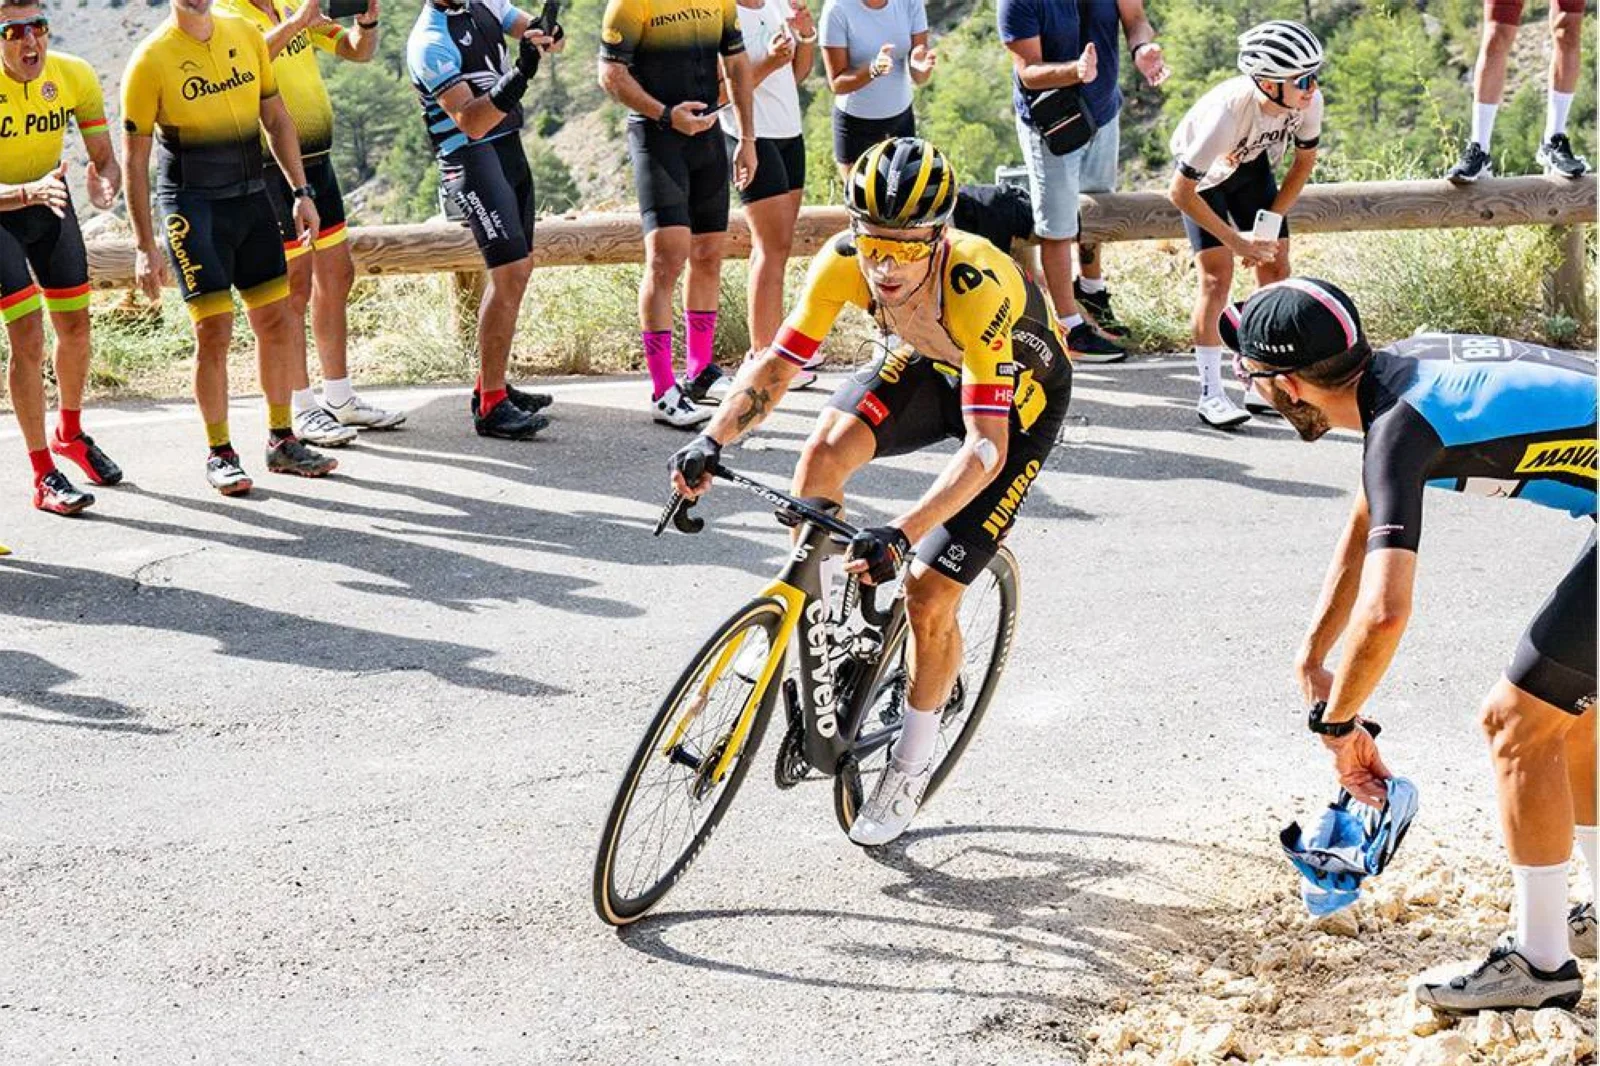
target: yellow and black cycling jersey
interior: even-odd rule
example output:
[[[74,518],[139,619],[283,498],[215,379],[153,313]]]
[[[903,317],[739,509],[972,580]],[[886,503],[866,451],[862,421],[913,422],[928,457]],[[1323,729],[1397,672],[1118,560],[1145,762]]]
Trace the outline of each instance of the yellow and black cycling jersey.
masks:
[[[328,153],[332,145],[333,112],[330,98],[317,63],[316,50],[337,53],[339,41],[346,36],[346,30],[336,22],[326,21],[297,33],[272,61],[281,95],[297,129],[302,157],[309,160]],[[267,0],[274,10],[270,15],[248,0],[219,0],[218,10],[232,14],[254,25],[264,36],[292,17],[295,9],[285,0]]]
[[[28,82],[16,82],[0,66],[0,183],[19,184],[35,181],[55,169],[61,160],[64,138],[71,117],[83,135],[107,132],[101,87],[91,65],[76,56],[51,50],[46,56],[41,75]]]
[[[260,118],[262,101],[278,95],[277,79],[262,35],[250,22],[223,13],[213,16],[211,39],[202,42],[188,35],[169,18],[135,49],[123,78],[122,106],[125,131],[157,138],[157,191],[180,189],[223,198],[263,188]]]
[[[1008,418],[1014,408],[1024,429],[1041,414],[1048,392],[1071,377],[1066,344],[1040,291],[1025,279],[1014,261],[981,237],[951,230],[935,253],[938,319],[955,348],[962,353],[960,366],[943,363],[948,372],[959,377],[962,414]],[[851,235],[846,231],[829,240],[812,261],[802,296],[778,332],[774,347],[780,356],[799,366],[819,363],[818,350],[846,303],[877,314]]]
[[[608,0],[602,20],[600,58],[626,65],[643,89],[665,105],[672,106],[695,100],[711,108],[718,102],[720,85],[718,57],[735,55],[745,51],[735,0]],[[659,116],[651,115],[642,117],[652,121]]]

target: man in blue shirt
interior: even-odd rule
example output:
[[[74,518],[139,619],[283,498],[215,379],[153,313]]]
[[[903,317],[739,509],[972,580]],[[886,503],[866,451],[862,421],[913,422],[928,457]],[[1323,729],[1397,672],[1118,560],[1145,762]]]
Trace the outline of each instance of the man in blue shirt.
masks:
[[[479,311],[478,334],[480,373],[470,406],[478,434],[505,439],[530,439],[549,422],[539,410],[551,402],[549,394],[523,392],[508,385],[506,374],[513,334],[530,272],[535,203],[533,180],[519,137],[522,121],[521,101],[545,51],[560,51],[564,39],[559,25],[546,27],[505,0],[426,0],[406,44],[408,68],[438,160],[441,188],[450,204],[471,229],[488,268],[488,281]],[[514,63],[505,44],[508,37],[520,41]]]
[[[1029,174],[1030,190],[1047,287],[1074,357],[1083,362],[1113,362],[1126,358],[1123,348],[1085,321],[1080,306],[1105,333],[1124,333],[1112,312],[1095,244],[1079,246],[1081,280],[1073,282],[1072,247],[1078,235],[1078,199],[1081,192],[1109,192],[1115,188],[1120,137],[1119,34],[1125,32],[1135,65],[1151,86],[1159,85],[1169,75],[1141,0],[1065,2],[1061,0],[998,0],[997,13],[1000,35],[1013,59],[1018,136]],[[1030,102],[1042,90],[1075,87],[1098,130],[1085,146],[1065,155],[1054,155],[1031,122]]]

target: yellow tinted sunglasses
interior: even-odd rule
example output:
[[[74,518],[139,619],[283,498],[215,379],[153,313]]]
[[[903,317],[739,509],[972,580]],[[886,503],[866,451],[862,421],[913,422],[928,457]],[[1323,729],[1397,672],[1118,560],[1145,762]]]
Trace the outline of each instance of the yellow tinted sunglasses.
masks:
[[[854,242],[859,253],[870,258],[891,260],[900,264],[908,264],[923,261],[932,255],[940,239],[938,235],[926,240],[913,240],[883,237],[857,232],[854,236]]]

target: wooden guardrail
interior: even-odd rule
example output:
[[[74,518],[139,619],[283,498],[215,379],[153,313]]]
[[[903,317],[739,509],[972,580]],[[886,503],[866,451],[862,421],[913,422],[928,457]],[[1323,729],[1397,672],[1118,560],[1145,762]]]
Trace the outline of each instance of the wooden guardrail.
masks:
[[[1592,174],[1579,179],[1533,176],[1487,179],[1463,188],[1438,180],[1308,185],[1289,216],[1296,233],[1529,225],[1575,226],[1596,220],[1596,178]],[[482,262],[469,232],[462,226],[436,222],[416,225],[383,225],[352,228],[350,240],[359,273],[370,275],[481,273]],[[632,263],[643,262],[643,240],[636,212],[545,218],[538,221],[533,256],[537,267]],[[1180,215],[1160,192],[1135,192],[1082,197],[1082,236],[1090,241],[1111,242],[1182,237]],[[133,245],[129,240],[106,240],[88,244],[91,279],[100,288],[127,288],[133,281]],[[809,255],[847,223],[842,207],[804,208],[797,226],[794,255]],[[1577,295],[1572,307],[1583,306],[1582,231],[1572,230],[1564,242],[1573,253],[1556,285]],[[727,254],[733,258],[748,258],[751,240],[741,212],[732,213]]]

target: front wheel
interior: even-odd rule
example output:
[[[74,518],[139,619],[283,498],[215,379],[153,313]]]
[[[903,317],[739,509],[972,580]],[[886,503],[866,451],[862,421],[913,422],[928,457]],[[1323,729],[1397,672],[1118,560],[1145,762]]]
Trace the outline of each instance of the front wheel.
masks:
[[[1003,546],[963,595],[957,614],[963,645],[963,662],[945,707],[934,757],[934,770],[922,798],[925,805],[944,783],[971,742],[997,688],[1009,654],[1019,603],[1020,572],[1014,556]],[[904,716],[909,681],[906,666],[908,625],[902,622],[887,640],[857,742],[888,730],[897,733]],[[847,832],[887,762],[889,745],[881,743],[858,759],[849,755],[834,780],[834,808],[839,825]]]
[[[784,618],[784,605],[772,599],[758,599],[731,617],[704,645],[669,692],[627,766],[605,824],[594,868],[593,899],[599,918],[611,925],[623,925],[642,917],[661,900],[692,863],[727,810],[751,765],[779,687],[781,660],[770,670]],[[766,673],[765,687],[756,691]]]

